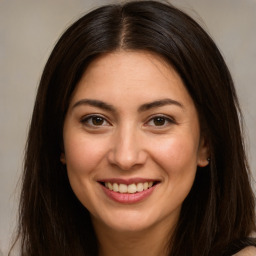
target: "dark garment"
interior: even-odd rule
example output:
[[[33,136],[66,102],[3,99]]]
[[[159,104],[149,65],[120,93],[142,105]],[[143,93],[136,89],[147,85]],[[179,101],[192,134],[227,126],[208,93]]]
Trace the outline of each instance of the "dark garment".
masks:
[[[231,256],[237,253],[243,249],[249,246],[255,246],[256,248],[256,238],[245,238],[240,240],[232,242],[227,248],[228,249],[224,252],[223,256]]]

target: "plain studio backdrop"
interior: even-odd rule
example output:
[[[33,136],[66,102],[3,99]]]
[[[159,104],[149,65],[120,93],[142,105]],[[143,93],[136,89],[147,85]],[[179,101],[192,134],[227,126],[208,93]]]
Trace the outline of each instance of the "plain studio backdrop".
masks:
[[[18,182],[21,173],[25,143],[37,88],[42,70],[49,55],[60,34],[73,22],[83,14],[96,7],[110,3],[116,3],[120,1],[98,0],[43,0],[39,1],[27,0],[0,0],[0,137],[0,250],[3,255],[7,255],[7,251],[16,221],[19,189]],[[214,39],[222,53],[230,69],[235,82],[246,124],[246,143],[250,163],[254,178],[256,178],[256,60],[256,0],[176,0],[171,2],[189,14],[199,22]]]

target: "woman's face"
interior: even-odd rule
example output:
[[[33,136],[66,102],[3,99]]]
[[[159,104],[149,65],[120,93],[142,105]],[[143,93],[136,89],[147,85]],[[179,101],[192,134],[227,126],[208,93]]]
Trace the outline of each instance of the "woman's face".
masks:
[[[177,73],[157,55],[145,52],[121,51],[101,56],[90,64],[77,86],[72,96],[69,108],[65,119],[63,132],[65,153],[61,157],[62,162],[66,164],[70,183],[75,195],[91,214],[94,225],[99,229],[105,227],[121,231],[128,231],[145,230],[156,225],[161,225],[170,228],[175,224],[179,215],[182,203],[188,194],[193,183],[198,165],[203,166],[207,165],[207,149],[203,140],[200,136],[200,130],[197,112],[193,101],[185,88],[181,79]]]

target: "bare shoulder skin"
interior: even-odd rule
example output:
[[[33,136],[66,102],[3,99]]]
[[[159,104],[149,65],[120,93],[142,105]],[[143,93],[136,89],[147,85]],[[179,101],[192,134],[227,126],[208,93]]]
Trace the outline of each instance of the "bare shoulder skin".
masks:
[[[249,246],[245,248],[244,249],[232,256],[256,256],[256,247],[252,246]]]

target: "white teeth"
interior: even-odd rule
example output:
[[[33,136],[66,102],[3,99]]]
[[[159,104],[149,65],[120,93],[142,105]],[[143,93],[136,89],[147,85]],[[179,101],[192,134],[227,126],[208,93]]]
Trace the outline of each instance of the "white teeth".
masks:
[[[119,192],[119,187],[117,183],[114,183],[113,186],[113,191],[118,192]]]
[[[135,184],[131,184],[129,185],[128,186],[128,193],[136,193],[137,192],[137,188]]]
[[[144,182],[143,185],[144,190],[148,189],[148,182]]]
[[[143,191],[144,187],[143,189],[143,183],[138,183],[137,186],[137,191],[139,192]]]
[[[132,194],[137,192],[141,192],[150,188],[153,186],[153,182],[151,181],[149,182],[139,183],[135,184],[135,183],[127,185],[125,184],[121,184],[113,183],[113,184],[109,182],[105,182],[105,187],[109,189],[109,190],[113,190],[115,192],[124,193],[128,193]]]
[[[104,184],[106,185],[105,186],[109,188],[111,190],[113,190],[113,185],[109,182]]]
[[[119,192],[122,193],[127,193],[128,189],[127,185],[123,184],[120,184],[119,187]]]

